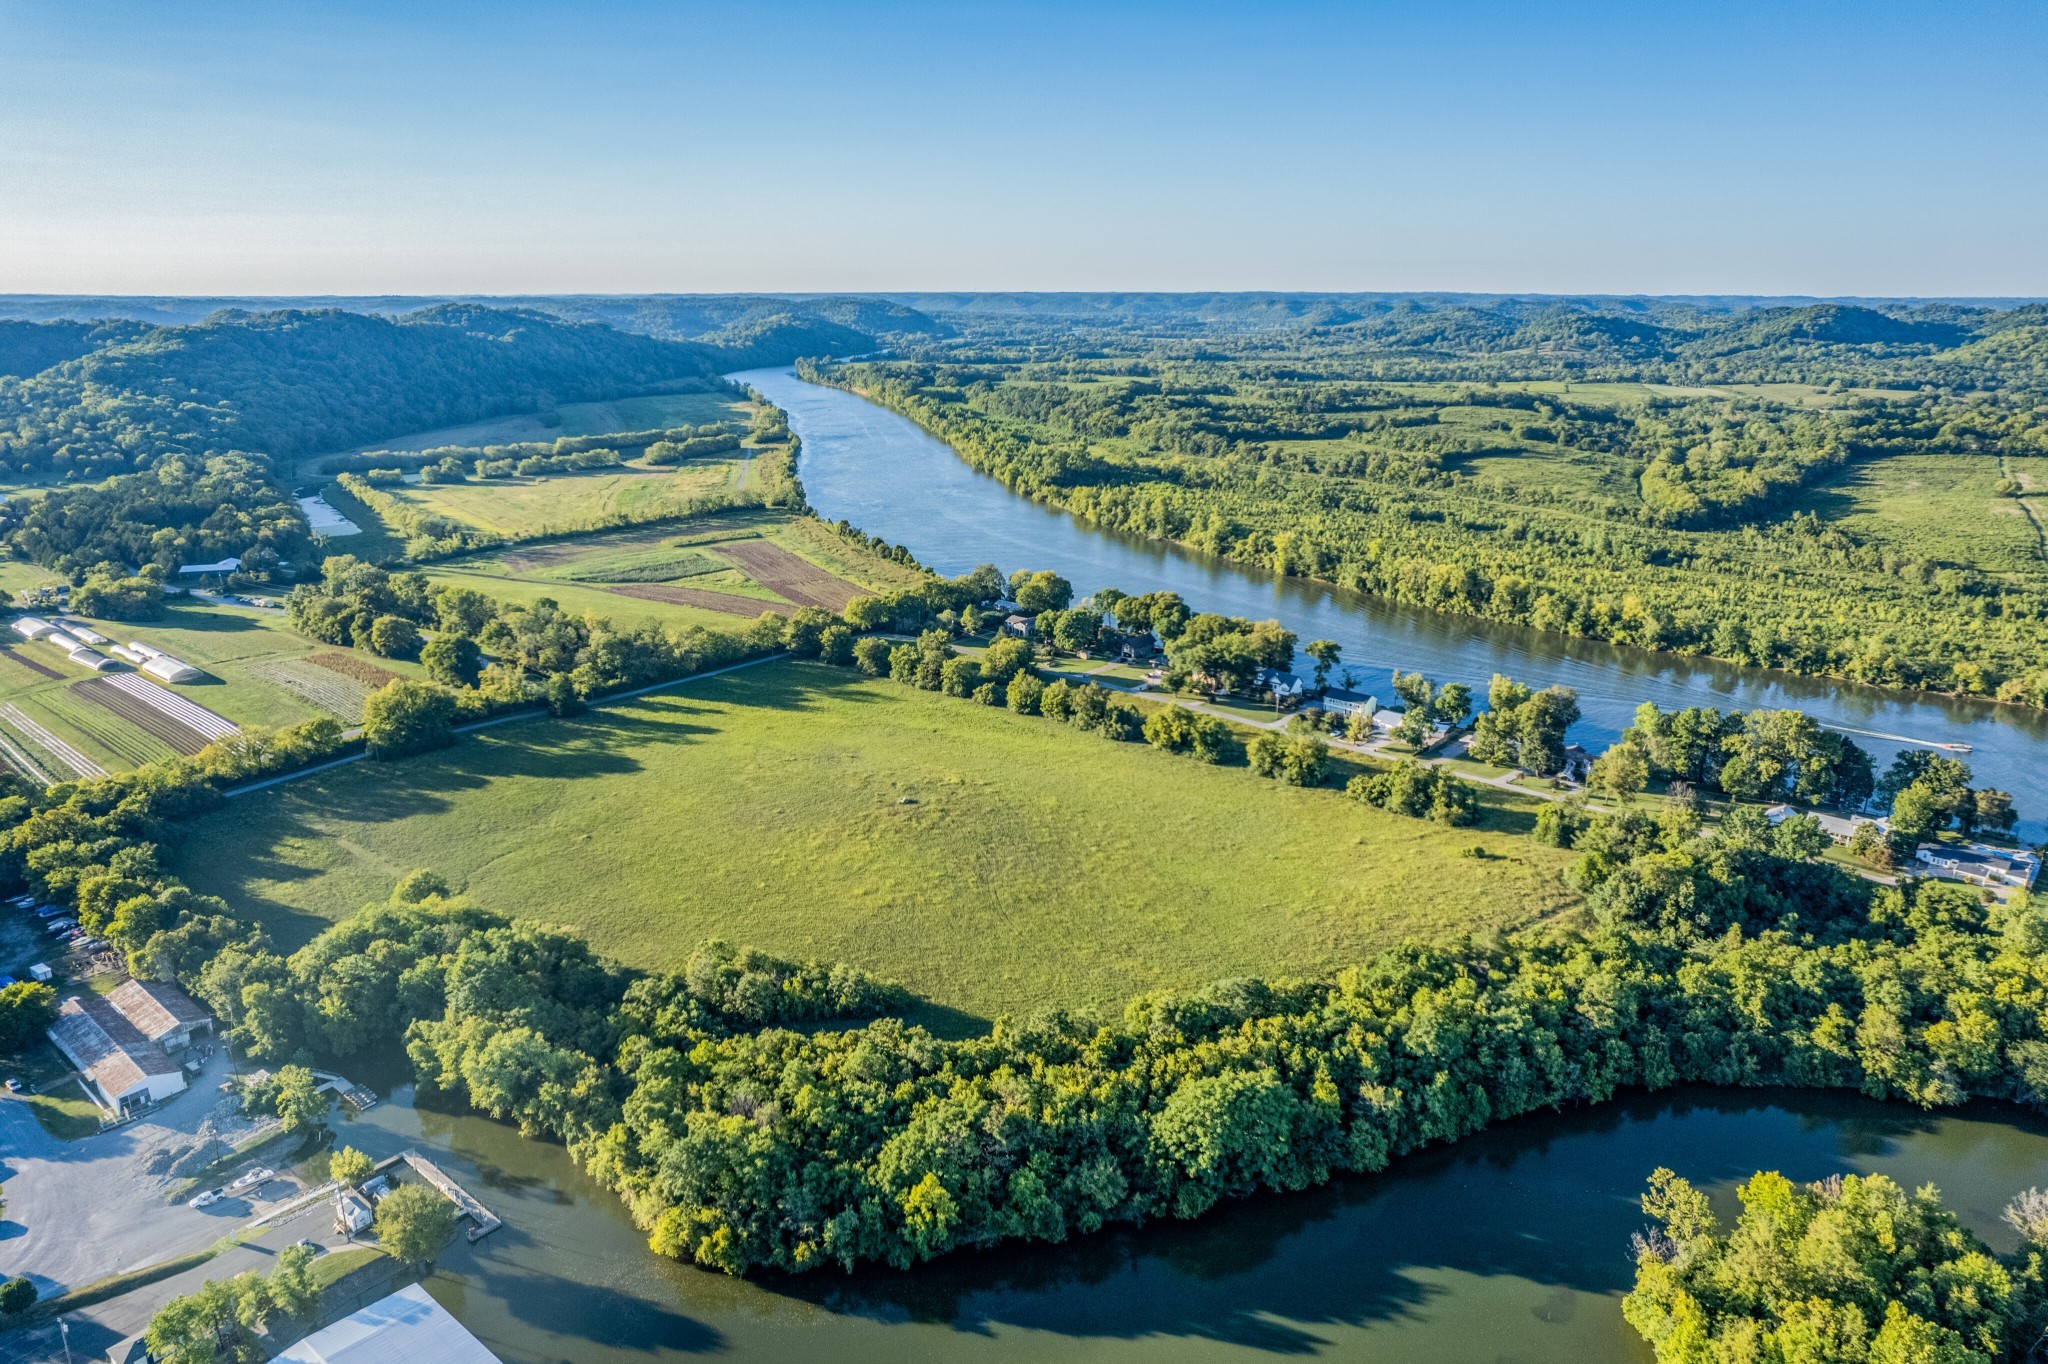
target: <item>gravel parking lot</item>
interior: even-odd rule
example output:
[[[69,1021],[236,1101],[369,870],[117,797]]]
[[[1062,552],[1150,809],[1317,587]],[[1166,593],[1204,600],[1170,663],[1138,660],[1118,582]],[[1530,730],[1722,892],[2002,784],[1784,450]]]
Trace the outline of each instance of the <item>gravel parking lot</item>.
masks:
[[[230,1072],[225,1053],[217,1053],[188,1090],[139,1121],[113,1131],[64,1143],[44,1132],[25,1103],[0,1093],[0,1178],[5,1178],[5,1222],[0,1224],[0,1275],[26,1275],[44,1296],[205,1248],[267,1207],[301,1191],[288,1176],[201,1210],[165,1201],[166,1191],[181,1181],[170,1171],[200,1147],[201,1133],[221,1098],[217,1088]]]

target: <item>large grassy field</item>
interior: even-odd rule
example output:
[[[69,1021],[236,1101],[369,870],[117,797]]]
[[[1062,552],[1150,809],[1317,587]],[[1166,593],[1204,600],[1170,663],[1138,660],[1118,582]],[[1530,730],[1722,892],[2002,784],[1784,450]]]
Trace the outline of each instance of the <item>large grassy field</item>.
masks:
[[[290,949],[362,904],[381,899],[408,869],[435,867],[488,907],[580,927],[598,948],[639,967],[673,967],[713,934],[785,954],[851,960],[904,983],[930,1002],[926,1018],[959,1026],[1051,1005],[1109,1007],[1148,987],[1191,985],[1233,975],[1321,971],[1407,937],[1436,938],[1533,921],[1571,903],[1559,875],[1567,855],[1499,831],[1453,830],[1368,809],[1331,790],[1293,790],[1239,768],[1219,768],[812,663],[756,666],[570,720],[533,720],[481,732],[442,752],[390,765],[360,763],[257,793],[181,830],[174,869],[199,890],[220,895]],[[1496,855],[1472,860],[1457,854],[1477,841]],[[1523,808],[1493,818],[1496,825],[1528,822]]]
[[[2002,475],[2001,462],[1991,456],[1899,455],[1855,461],[1833,478],[1801,495],[1786,511],[1809,510],[1861,540],[1893,549],[1908,557],[1970,565],[1986,572],[2036,580],[2048,574],[2040,533],[2020,499],[2000,497],[1993,491]],[[2030,495],[2026,499],[2040,516],[2048,511],[2048,459],[2014,458],[2005,463]]]
[[[596,533],[538,545],[516,546],[426,565],[431,580],[469,587],[501,600],[528,603],[545,596],[572,613],[592,612],[620,621],[651,619],[666,623],[728,629],[767,610],[788,614],[806,603],[781,594],[729,555],[762,542],[779,548],[855,589],[880,593],[918,583],[918,573],[853,545],[811,518],[775,511],[739,510],[677,523]]]
[[[615,514],[640,519],[688,512],[699,499],[738,490],[747,459],[736,458],[696,459],[672,468],[623,468],[536,478],[512,478],[457,484],[405,484],[384,489],[404,502],[513,540],[587,527]]]
[[[558,409],[558,423],[528,412],[378,440],[344,453],[363,453],[372,451],[417,452],[444,446],[476,446],[552,440],[559,436],[576,436],[652,429],[683,424],[698,425],[729,419],[746,408],[721,392],[645,396],[565,405]],[[314,456],[305,461],[309,467],[324,456]]]

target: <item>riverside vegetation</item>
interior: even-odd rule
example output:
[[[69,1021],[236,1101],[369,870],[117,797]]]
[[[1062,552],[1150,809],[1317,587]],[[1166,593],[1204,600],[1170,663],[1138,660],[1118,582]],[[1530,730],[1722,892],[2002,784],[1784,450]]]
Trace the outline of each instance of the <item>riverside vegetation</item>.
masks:
[[[850,388],[911,418],[1014,490],[1109,527],[1435,609],[1621,643],[1882,684],[2047,703],[2048,559],[2035,495],[2048,480],[2042,309],[1879,311],[1831,306],[1734,314],[1667,306],[1650,320],[1604,304],[1360,307],[1315,326],[1179,326],[1107,310],[1062,338],[1026,323],[984,321],[966,336],[905,347],[907,358],[804,365],[804,376]],[[1894,466],[1912,460],[1921,497],[1949,498],[1948,483],[1977,489],[1940,536],[1835,490]]]
[[[908,1020],[917,1002],[862,970],[709,943],[674,972],[641,972],[607,959],[578,936],[470,902],[431,869],[292,952],[168,872],[171,848],[230,785],[341,751],[340,726],[321,720],[98,781],[0,789],[0,892],[23,888],[64,903],[125,950],[136,972],[183,981],[250,1054],[281,1064],[403,1046],[423,1087],[566,1145],[583,1167],[620,1194],[657,1251],[728,1271],[912,1263],[1009,1239],[1060,1240],[1114,1223],[1200,1215],[1224,1197],[1310,1186],[1523,1113],[1683,1082],[1842,1086],[1929,1107],[1977,1096],[2048,1106],[2048,918],[2024,892],[1999,901],[1950,882],[1874,885],[1819,861],[1806,824],[1731,813],[1709,832],[1688,800],[1601,816],[1555,803],[1536,820],[1539,839],[1569,854],[1581,918],[1487,939],[1441,937],[1304,978],[1250,977],[1140,995],[1118,1012],[1051,1011],[1004,1018],[980,1036],[944,1037]],[[386,760],[450,743],[457,719],[541,701],[563,715],[608,692],[779,649],[889,677],[1009,725],[999,708],[1209,763],[1236,757],[1236,737],[1196,710],[1142,709],[1087,683],[1045,682],[1015,646],[964,656],[952,640],[998,589],[1037,599],[1055,642],[1092,641],[1142,615],[1164,638],[1177,680],[1204,689],[1292,660],[1294,641],[1273,624],[1203,616],[1161,599],[1078,605],[1052,575],[977,573],[732,631],[626,629],[339,558],[291,599],[292,623],[315,637],[419,656],[435,682],[394,681],[366,713],[365,745]],[[1867,1180],[1800,1191],[1762,1177],[1747,1188],[1757,1212],[1724,1240],[1675,1181],[1656,1184],[1629,1314],[1665,1359],[2017,1360],[2041,1325],[2039,1253],[1990,1260],[1933,1205]],[[1871,778],[1867,763],[1769,715],[1709,724],[1650,714],[1623,745],[1676,778],[1695,729],[1712,731],[1706,764],[1723,788],[1852,794]],[[1540,771],[1552,765],[1569,699],[1499,682],[1488,741]],[[1437,768],[1361,772],[1360,801],[1456,826],[1463,785]],[[1932,822],[1998,821],[1964,773],[1923,764],[1884,783]],[[1336,757],[1311,726],[1243,745],[1252,770],[1304,788],[1327,782]],[[2029,1247],[2040,1242],[2035,1199],[2015,1203]],[[1813,1256],[1845,1248],[1851,1266],[1816,1276]],[[2009,336],[1992,377],[2024,378]],[[1983,620],[2021,620],[2011,595]],[[1470,704],[1428,686],[1430,709]],[[1981,686],[2012,683],[1991,657]]]

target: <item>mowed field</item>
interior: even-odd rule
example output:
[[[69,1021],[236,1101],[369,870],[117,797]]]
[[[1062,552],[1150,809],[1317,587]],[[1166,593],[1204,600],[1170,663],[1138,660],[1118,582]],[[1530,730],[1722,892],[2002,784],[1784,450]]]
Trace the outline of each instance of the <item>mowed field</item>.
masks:
[[[770,610],[786,615],[803,606],[818,605],[838,612],[853,597],[917,584],[917,573],[853,545],[811,518],[770,511],[734,511],[675,524],[608,531],[442,561],[425,567],[430,579],[473,588],[503,600],[526,603],[545,596],[572,613],[594,612],[621,621],[641,619],[728,629]]]
[[[537,478],[509,478],[458,484],[411,484],[388,486],[384,491],[429,513],[442,515],[514,540],[589,527],[615,515],[641,519],[689,513],[709,498],[739,490],[749,458],[702,458],[669,468],[628,467]]]
[[[534,720],[483,731],[444,751],[390,765],[360,763],[256,793],[180,830],[175,872],[260,923],[288,950],[363,904],[383,899],[407,870],[431,866],[490,908],[579,927],[599,949],[642,968],[673,968],[710,935],[790,955],[850,960],[903,983],[929,1001],[926,1019],[958,1028],[1051,1005],[1111,1008],[1139,991],[1240,975],[1322,971],[1409,937],[1435,938],[1529,922],[1569,906],[1561,853],[1520,837],[1450,829],[1369,809],[1332,790],[1299,790],[1257,777],[819,665],[783,662],[750,668],[568,720]],[[1476,840],[1496,854],[1481,861],[1457,856]]]

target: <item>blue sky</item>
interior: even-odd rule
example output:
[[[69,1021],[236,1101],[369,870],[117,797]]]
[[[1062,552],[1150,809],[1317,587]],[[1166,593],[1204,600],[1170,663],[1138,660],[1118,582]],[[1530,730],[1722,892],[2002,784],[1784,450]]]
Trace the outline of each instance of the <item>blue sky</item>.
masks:
[[[283,293],[999,289],[1414,289],[1576,292],[2048,296],[2048,6],[2039,3],[1411,4],[457,4],[20,3],[0,0],[0,292]]]

